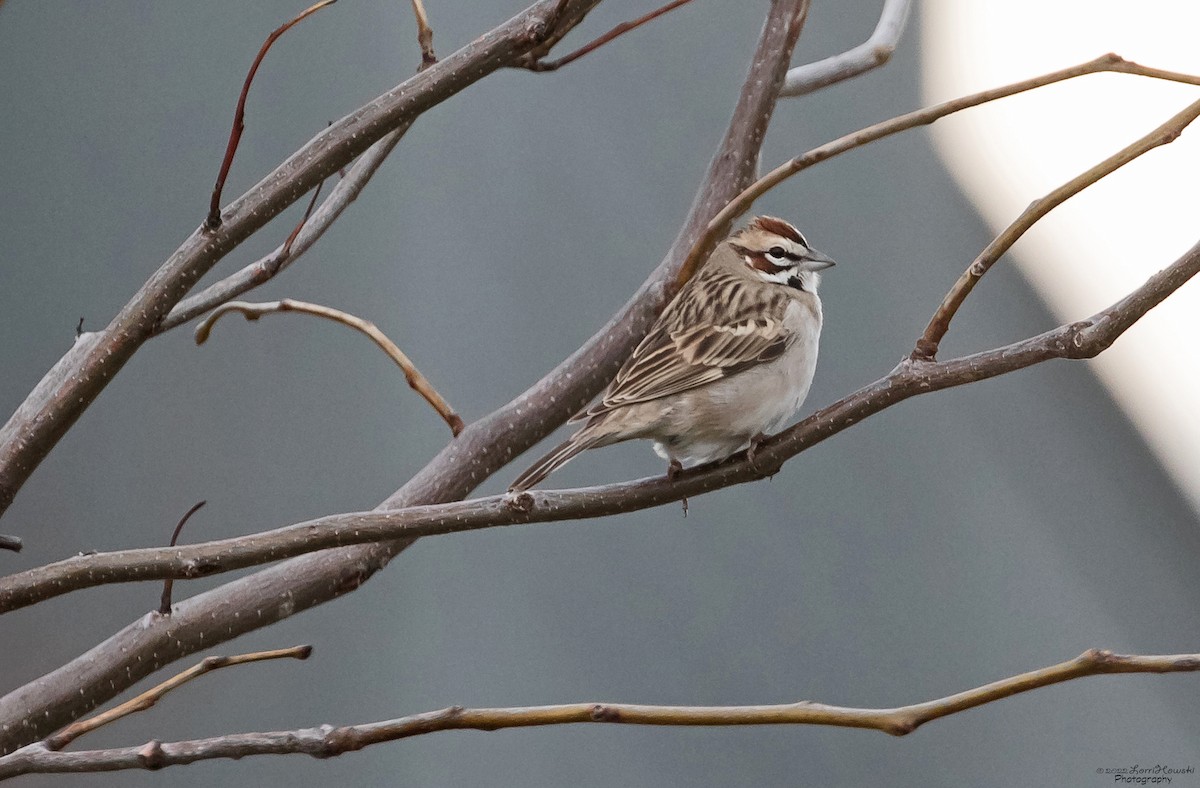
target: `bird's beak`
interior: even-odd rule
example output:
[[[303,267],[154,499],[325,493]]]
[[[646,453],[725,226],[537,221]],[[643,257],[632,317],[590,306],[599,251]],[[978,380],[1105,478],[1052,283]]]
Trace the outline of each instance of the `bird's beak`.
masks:
[[[822,271],[835,265],[834,260],[822,253],[813,249],[809,249],[808,253],[802,259],[798,267],[801,271],[815,272]]]

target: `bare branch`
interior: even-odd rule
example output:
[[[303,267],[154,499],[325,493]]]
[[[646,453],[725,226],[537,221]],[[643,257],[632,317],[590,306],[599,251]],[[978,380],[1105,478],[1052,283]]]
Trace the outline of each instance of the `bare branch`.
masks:
[[[320,0],[293,18],[270,33],[259,50],[247,74],[237,103],[233,125],[228,139],[227,146],[211,196],[209,212],[205,222],[207,228],[214,229],[220,225],[221,219],[220,203],[222,191],[244,128],[245,106],[250,86],[259,67],[266,54],[276,40],[299,22],[318,11],[336,2],[336,0]]]
[[[552,61],[538,60],[528,60],[521,65],[532,71],[543,72],[554,71],[576,60],[621,36],[691,1],[692,0],[671,0],[673,1],[634,20],[622,23],[585,45],[562,57]]]
[[[0,430],[0,514],[10,505],[18,490],[58,441],[147,339],[155,335],[164,316],[218,261],[290,205],[387,135],[475,82],[562,37],[601,0],[539,0],[524,11],[323,130],[224,211],[219,229],[197,228],[154,273],[103,331],[83,335],[46,375]]]
[[[0,534],[0,549],[8,550],[14,552],[20,552],[23,547],[23,542],[19,537]]]
[[[717,148],[681,230],[663,262],[619,313],[579,350],[518,397],[467,428],[380,508],[457,500],[554,429],[599,392],[652,323],[667,298],[666,285],[711,216],[754,179],[758,153],[808,7],[808,0],[772,0],[727,132]],[[186,655],[265,626],[357,589],[411,542],[404,540],[380,545],[365,545],[303,556],[177,603],[169,620],[139,619],[72,661],[0,699],[0,752],[33,741],[108,699],[137,680]],[[526,31],[520,45],[538,50],[560,37],[598,0],[545,0],[530,11],[412,79],[403,100],[422,94],[422,80],[439,75],[453,84],[482,76],[480,63],[510,62],[516,45],[502,46],[517,30]],[[73,355],[50,374],[62,370],[61,388],[38,384],[44,396],[61,391],[71,407],[76,397],[94,398],[95,393],[78,389],[79,356]],[[454,78],[472,46],[491,52],[491,60],[474,62],[472,70]],[[24,476],[9,485],[0,450],[0,505],[6,488],[15,492]],[[32,409],[20,423],[32,429],[46,424]],[[108,358],[93,338],[85,360]],[[292,158],[307,168],[314,151],[306,148]],[[37,433],[30,439],[43,441],[35,452],[38,461],[50,447]],[[202,255],[187,262],[207,270],[212,264]],[[263,214],[243,216],[237,204],[239,227]],[[218,236],[236,225],[228,214]],[[320,177],[300,184],[312,188]],[[352,138],[342,146],[357,144],[361,138]],[[396,110],[397,123],[407,115]],[[189,275],[192,267],[174,274]]]
[[[787,179],[819,163],[853,149],[906,130],[929,124],[956,112],[1020,93],[1081,76],[1101,72],[1117,72],[1196,85],[1200,85],[1200,76],[1149,68],[1109,53],[1091,61],[1012,84],[972,94],[898,116],[851,133],[809,151],[782,164],[760,178],[724,207],[713,219],[680,268],[675,284],[678,288],[692,276],[732,221],[747,211],[755,200]]]
[[[212,327],[222,316],[230,312],[238,312],[248,320],[255,321],[265,314],[295,312],[317,316],[342,324],[361,332],[373,340],[401,369],[409,386],[424,398],[447,423],[455,437],[461,432],[465,425],[461,418],[394,342],[389,338],[373,323],[346,312],[325,306],[291,299],[284,299],[276,302],[253,303],[237,301],[227,303],[214,310],[196,326],[194,337],[196,344],[200,345],[207,341]]]
[[[288,658],[306,661],[312,652],[312,645],[301,645],[288,648],[250,653],[228,657],[220,656],[208,656],[195,665],[124,703],[107,711],[73,723],[58,733],[45,740],[44,745],[50,752],[60,750],[78,738],[98,728],[132,714],[151,708],[167,693],[196,678],[217,669],[256,662]]]
[[[67,753],[54,751],[44,743],[32,744],[0,759],[0,780],[31,773],[77,773],[134,769],[155,769],[205,760],[273,754],[306,754],[323,759],[363,749],[368,746],[446,730],[493,730],[554,725],[590,723],[662,726],[818,725],[878,730],[896,736],[907,735],[925,723],[1027,692],[1084,677],[1126,673],[1171,673],[1200,671],[1200,654],[1166,655],[1121,655],[1093,648],[1072,660],[1005,679],[942,698],[901,707],[873,709],[835,706],[808,701],[774,705],[730,706],[669,706],[594,702],[545,706],[467,709],[457,706],[385,721],[341,727],[324,726],[299,730],[236,734],[174,743],[151,741],[141,746]]]
[[[358,159],[316,211],[298,225],[294,236],[289,236],[290,245],[286,242],[264,257],[176,304],[156,329],[156,333],[161,333],[183,324],[215,307],[259,286],[272,278],[309,250],[359,195],[381,165],[410,127],[412,122],[406,122],[377,142]]]
[[[889,61],[902,35],[911,10],[911,0],[884,0],[879,20],[875,29],[866,42],[846,52],[812,63],[789,69],[780,97],[794,97],[810,93],[833,84],[847,80],[882,66]]]
[[[923,334],[917,341],[911,356],[912,360],[926,361],[934,358],[954,316],[974,287],[997,260],[1011,248],[1014,243],[1038,221],[1055,208],[1070,198],[1149,151],[1172,142],[1200,115],[1200,99],[1146,135],[1029,205],[1020,216],[989,244],[975,259],[954,284],[931,318]]]
[[[446,534],[517,524],[581,520],[650,508],[774,474],[788,459],[884,409],[912,397],[992,378],[1049,360],[1092,358],[1107,348],[1130,326],[1200,271],[1199,244],[1119,302],[1085,320],[1067,324],[1032,338],[958,359],[924,362],[902,361],[890,374],[811,414],[800,423],[760,444],[752,464],[743,453],[722,463],[683,471],[674,478],[658,477],[570,490],[529,492],[395,510],[338,514],[251,535],[176,548],[146,548],[78,556],[0,579],[0,614],[78,589],[110,583],[152,580],[167,577],[196,578],[333,547]]]
[[[422,54],[422,63],[419,70],[423,70],[437,62],[432,43],[433,35],[422,0],[412,0],[412,5],[418,29],[418,41]]]

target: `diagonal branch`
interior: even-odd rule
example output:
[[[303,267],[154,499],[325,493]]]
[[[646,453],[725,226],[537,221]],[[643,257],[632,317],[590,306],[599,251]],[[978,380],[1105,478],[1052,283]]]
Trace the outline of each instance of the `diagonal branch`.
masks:
[[[911,356],[912,360],[926,361],[934,358],[954,316],[974,287],[1000,257],[1039,220],[1065,201],[1151,150],[1175,141],[1186,127],[1200,115],[1199,99],[1146,135],[1039,199],[1033,201],[1020,216],[989,244],[975,259],[954,284],[931,318],[923,334],[917,341]]]
[[[517,398],[472,425],[381,506],[388,508],[461,499],[498,468],[551,432],[602,389],[627,354],[648,329],[666,299],[666,284],[710,218],[754,178],[760,147],[808,7],[808,0],[772,0],[727,132],[715,152],[686,220],[664,261],[618,314],[579,350]],[[0,752],[33,741],[112,697],[141,678],[187,655],[268,625],[357,589],[411,542],[361,546],[303,556],[177,603],[168,625],[145,617],[132,623],[83,655],[0,699]],[[521,49],[536,51],[562,34],[599,0],[547,0],[466,48],[491,52],[485,65],[518,57],[515,42],[505,46],[505,36],[525,31]],[[464,57],[462,50],[413,78],[410,83],[439,78],[438,86],[454,85]],[[74,372],[105,351],[94,345],[55,367],[66,376]],[[0,440],[0,506],[6,489],[14,491],[32,468],[6,487],[3,446]],[[82,393],[69,376],[62,390],[72,401]],[[422,91],[412,88],[400,98],[412,102]],[[237,225],[228,216],[217,236]],[[41,425],[27,412],[21,424]],[[311,189],[325,172],[300,186]],[[35,453],[39,461],[49,446]]]
[[[31,773],[80,773],[134,769],[154,769],[206,760],[274,754],[306,754],[323,759],[363,749],[368,746],[448,730],[493,730],[583,723],[671,726],[813,725],[871,729],[902,737],[925,723],[1034,690],[1089,676],[1134,673],[1162,674],[1200,671],[1200,654],[1164,655],[1123,655],[1092,649],[1071,660],[1008,678],[942,698],[895,708],[853,708],[806,701],[773,705],[696,707],[593,702],[545,706],[467,709],[457,706],[385,721],[340,727],[326,726],[298,730],[235,734],[166,744],[153,739],[142,746],[66,753],[55,751],[39,741],[0,759],[0,780]]]
[[[789,69],[780,97],[793,97],[807,94],[828,86],[847,80],[882,66],[889,61],[902,35],[911,10],[912,0],[884,0],[879,20],[874,31],[866,42],[850,50],[822,60]]]
[[[1092,358],[1110,346],[1124,331],[1200,271],[1200,241],[1190,251],[1119,302],[1085,320],[1060,326],[1046,333],[985,352],[947,361],[915,362],[906,359],[888,375],[818,411],[758,447],[753,465],[742,454],[724,463],[684,471],[673,479],[658,477],[571,490],[537,491],[396,510],[339,514],[246,536],[175,548],[145,548],[79,556],[0,579],[0,614],[70,591],[107,583],[146,581],[168,577],[195,578],[274,561],[304,553],[347,545],[456,533],[500,526],[542,522],[575,521],[650,508],[774,474],[788,459],[875,414],[908,398],[992,378],[1049,360]]]
[[[286,312],[296,312],[324,318],[350,327],[366,335],[400,367],[409,386],[430,404],[448,425],[456,438],[465,426],[462,419],[397,345],[373,323],[346,312],[321,305],[289,299],[274,302],[254,303],[235,301],[227,303],[216,309],[197,325],[195,332],[195,341],[198,345],[206,343],[213,326],[222,316],[231,312],[238,312],[251,321],[257,321],[262,315]]]

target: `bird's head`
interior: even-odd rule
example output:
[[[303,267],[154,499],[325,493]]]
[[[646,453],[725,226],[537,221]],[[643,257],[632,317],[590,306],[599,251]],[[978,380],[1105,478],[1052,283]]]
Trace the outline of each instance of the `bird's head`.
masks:
[[[815,293],[820,281],[819,272],[834,265],[834,261],[826,255],[812,248],[802,234],[792,224],[774,217],[760,216],[753,219],[748,226],[730,237],[728,243],[751,270],[765,281]]]

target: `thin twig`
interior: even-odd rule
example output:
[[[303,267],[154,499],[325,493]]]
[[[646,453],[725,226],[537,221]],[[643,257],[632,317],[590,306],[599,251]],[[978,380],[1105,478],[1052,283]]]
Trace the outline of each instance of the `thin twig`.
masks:
[[[195,513],[206,504],[206,500],[201,500],[192,506],[179,521],[173,532],[169,543],[171,547],[175,546],[184,526]],[[159,610],[160,615],[169,615],[171,611],[172,601],[173,578],[166,578],[164,581]]]
[[[49,751],[59,751],[78,738],[98,728],[127,716],[153,707],[163,696],[180,686],[213,670],[256,662],[288,658],[306,660],[312,653],[312,645],[300,645],[288,648],[250,653],[228,657],[220,656],[208,656],[193,666],[124,703],[106,711],[75,722],[45,740],[44,745]]]
[[[206,318],[197,325],[194,336],[197,344],[203,344],[207,339],[215,322],[228,312],[238,312],[248,320],[256,320],[267,314],[287,312],[296,312],[313,315],[337,322],[357,330],[371,338],[401,369],[409,386],[419,393],[438,413],[447,422],[455,438],[465,426],[461,418],[403,352],[375,324],[351,314],[322,305],[289,299],[279,301],[258,303],[240,302],[229,302],[212,311]]]
[[[422,54],[422,63],[418,70],[423,70],[433,65],[437,62],[432,43],[433,35],[422,0],[412,0],[412,5],[418,29],[418,41]]]
[[[889,61],[902,35],[911,10],[911,0],[884,0],[877,26],[866,42],[850,50],[816,62],[795,67],[788,72],[784,86],[780,92],[781,97],[793,97],[807,94],[836,83],[847,80],[882,66]]]
[[[20,552],[23,546],[21,538],[14,536],[0,534],[0,549],[16,552]]]
[[[713,218],[679,270],[675,283],[676,289],[689,280],[706,258],[728,224],[747,211],[756,199],[792,176],[828,159],[850,150],[909,129],[930,124],[950,114],[988,102],[1084,75],[1102,72],[1117,72],[1196,85],[1200,85],[1200,76],[1149,68],[1110,53],[1081,64],[1004,86],[972,94],[898,116],[853,132],[809,151],[782,164],[760,178],[740,194]]]
[[[1125,330],[1200,271],[1200,243],[1119,302],[1085,320],[1066,324],[1040,335],[962,358],[918,363],[906,359],[888,375],[811,414],[800,423],[758,445],[753,464],[742,453],[722,463],[685,470],[672,478],[658,477],[577,489],[539,491],[392,510],[337,514],[260,533],[174,548],[145,548],[84,555],[0,578],[0,614],[66,593],[103,584],[155,580],[170,576],[196,578],[336,547],[447,534],[518,524],[575,521],[650,508],[775,474],[785,461],[872,415],[909,398],[996,377],[1050,360],[1092,358],[1109,347]]]
[[[1196,101],[1151,132],[1032,203],[976,257],[951,288],[931,318],[923,334],[917,341],[910,357],[917,361],[933,360],[953,318],[974,287],[997,260],[1011,248],[1013,244],[1049,212],[1073,196],[1146,153],[1156,148],[1173,142],[1200,114],[1200,101]]]
[[[562,57],[552,61],[528,59],[522,64],[527,69],[538,72],[547,72],[556,70],[576,60],[621,36],[691,1],[692,0],[673,0],[667,4],[636,19],[622,23],[585,45]]]
[[[311,217],[318,200],[325,181],[321,181],[313,192],[313,194],[300,220],[289,234],[280,248],[279,253],[280,259],[285,259],[291,256],[292,247],[296,239],[304,227]]]
[[[45,743],[34,743],[0,759],[0,780],[31,773],[77,773],[134,769],[154,769],[206,760],[273,754],[306,754],[323,759],[363,749],[368,746],[448,730],[493,730],[571,724],[614,724],[660,726],[816,725],[878,730],[898,737],[909,734],[925,723],[1037,689],[1089,676],[1129,673],[1161,674],[1200,671],[1200,654],[1166,655],[1121,655],[1094,648],[1071,660],[941,698],[896,708],[853,708],[806,701],[773,705],[727,706],[670,706],[596,702],[543,706],[468,709],[458,706],[385,721],[340,727],[326,725],[306,729],[235,734],[170,743],[153,740],[141,746],[65,753],[56,751]]]
[[[218,176],[211,195],[209,212],[204,225],[209,229],[215,229],[221,225],[220,203],[222,190],[226,180],[244,128],[245,105],[249,89],[258,68],[269,49],[275,41],[292,27],[310,15],[336,2],[338,0],[320,0],[283,25],[277,28],[266,38],[248,72],[238,99],[234,120]]]

